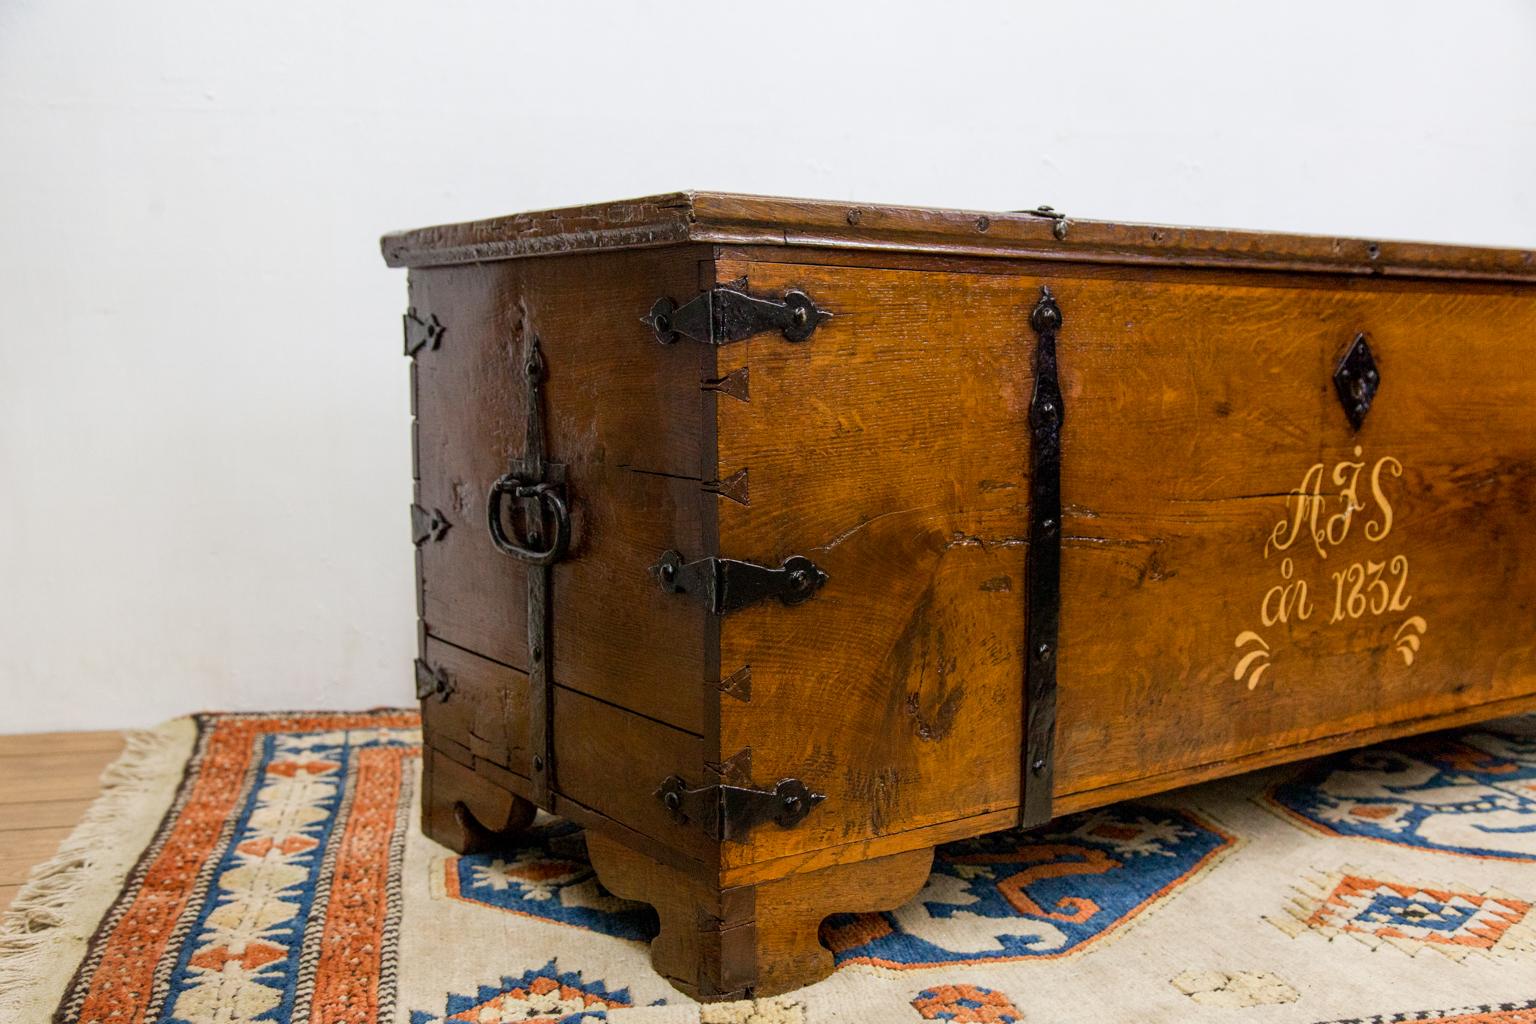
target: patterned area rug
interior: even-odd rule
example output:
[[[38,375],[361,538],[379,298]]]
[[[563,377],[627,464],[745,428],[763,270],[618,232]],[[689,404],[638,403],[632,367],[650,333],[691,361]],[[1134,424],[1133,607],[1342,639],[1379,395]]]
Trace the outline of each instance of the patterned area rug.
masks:
[[[1065,819],[1035,834],[1005,832],[942,847],[925,890],[897,912],[830,918],[822,932],[840,967],[830,979],[782,998],[699,1007],[652,974],[644,942],[656,927],[653,913],[603,891],[560,820],[542,818],[527,845],[501,854],[458,857],[422,838],[415,823],[421,741],[414,711],[353,714],[201,716],[137,736],[106,778],[106,792],[55,860],[41,866],[0,928],[0,1023],[107,1022],[205,1024],[416,1024],[613,1021],[617,1024],[797,1024],[801,1022],[1236,1022],[1240,1024],[1431,1021],[1536,1024],[1536,718],[1509,720],[1242,777]]]

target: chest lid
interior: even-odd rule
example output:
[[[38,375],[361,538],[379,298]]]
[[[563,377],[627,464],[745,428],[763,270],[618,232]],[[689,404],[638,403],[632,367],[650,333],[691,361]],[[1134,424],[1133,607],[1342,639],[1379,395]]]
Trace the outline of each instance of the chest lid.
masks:
[[[1480,280],[1536,281],[1536,251],[1083,220],[1048,207],[1020,211],[992,212],[862,204],[689,191],[651,197],[537,212],[393,233],[380,242],[389,266],[433,266],[589,251],[646,248],[692,242],[744,246],[794,246],[1131,265],[1235,268]]]

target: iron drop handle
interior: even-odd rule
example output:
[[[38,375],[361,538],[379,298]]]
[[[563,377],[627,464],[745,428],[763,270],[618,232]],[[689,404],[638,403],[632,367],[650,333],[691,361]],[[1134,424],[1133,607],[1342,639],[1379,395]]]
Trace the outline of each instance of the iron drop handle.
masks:
[[[557,486],[549,483],[527,484],[511,473],[498,479],[491,487],[488,502],[488,524],[493,544],[503,553],[535,566],[548,566],[561,559],[569,546],[570,534],[570,517],[568,507]],[[503,499],[508,496],[522,500],[535,499],[540,516],[547,509],[554,521],[554,534],[547,547],[542,550],[526,546],[506,532],[503,526]]]

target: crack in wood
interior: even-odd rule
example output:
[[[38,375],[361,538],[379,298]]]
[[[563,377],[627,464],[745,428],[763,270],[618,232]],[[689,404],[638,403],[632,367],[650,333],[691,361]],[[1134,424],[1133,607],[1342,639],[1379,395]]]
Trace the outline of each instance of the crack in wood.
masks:
[[[866,519],[836,535],[825,544],[813,547],[809,550],[826,552],[831,550],[875,522],[894,516],[903,515],[924,511],[935,506],[920,506],[883,513]]]
[[[626,464],[621,464],[618,469],[625,471],[647,476],[651,476],[682,481],[689,481],[697,483],[704,483],[702,476],[694,476],[683,474],[668,473],[663,471],[646,469]]]
[[[978,547],[985,551],[994,548],[1028,548],[1028,538],[1019,536],[1006,536],[999,538],[985,538],[978,535],[968,534],[957,530],[943,546],[942,551],[963,547]]]
[[[1293,491],[1279,491],[1216,497],[1201,497],[1191,498],[1171,496],[1166,500],[1175,503],[1191,503],[1195,504],[1212,503],[1241,500],[1267,499],[1281,497],[1289,497],[1297,493]]]
[[[1071,535],[1063,534],[1062,539],[1063,543],[1076,543],[1118,547],[1135,547],[1149,545],[1160,545],[1166,542],[1161,538],[1134,539],[1122,538],[1114,538],[1086,535]]]

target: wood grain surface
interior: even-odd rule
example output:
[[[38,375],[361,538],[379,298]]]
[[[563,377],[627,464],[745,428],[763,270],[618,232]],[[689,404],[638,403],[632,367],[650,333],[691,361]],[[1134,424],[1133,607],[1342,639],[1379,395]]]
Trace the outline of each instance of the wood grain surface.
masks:
[[[494,548],[486,525],[489,487],[525,449],[526,421],[522,363],[530,337],[538,336],[550,369],[544,387],[548,458],[566,465],[574,533],[569,556],[552,570],[555,681],[698,734],[702,727],[699,681],[703,678],[705,619],[700,607],[663,595],[649,569],[668,547],[702,550],[700,349],[692,345],[660,346],[641,318],[663,291],[690,297],[697,289],[698,262],[690,251],[661,254],[603,255],[412,273],[411,302],[422,317],[435,315],[446,325],[440,348],[417,354],[414,376],[420,506],[442,512],[451,524],[442,538],[422,544],[423,617],[429,634],[523,672],[527,669],[525,565]]]
[[[1527,354],[1536,343],[1536,294],[1503,289],[1277,287],[1258,278],[1246,288],[1149,277],[1145,280],[1052,281],[1066,317],[1059,344],[1067,417],[1063,440],[1064,535],[1057,786],[1065,795],[1245,758],[1264,751],[1531,694],[1536,687],[1536,639],[1525,626],[1536,603],[1536,559],[1525,540],[1536,513],[1536,373]],[[1331,380],[1338,358],[1363,331],[1381,369],[1381,390],[1360,432],[1350,430]]]
[[[100,791],[99,775],[122,751],[124,740],[120,731],[51,733],[0,736],[0,912],[9,907],[32,866],[51,857]]]
[[[1144,777],[1165,788],[1213,775],[1212,766],[1257,766],[1271,749],[1316,752],[1364,742],[1372,731],[1532,696],[1536,653],[1521,623],[1536,600],[1536,563],[1517,540],[1536,509],[1536,376],[1508,362],[1509,339],[1536,338],[1536,302],[1518,288],[1386,283],[1329,287],[1317,278],[1256,275],[1209,285],[1191,271],[1001,276],[722,260],[716,274],[770,292],[798,286],[835,312],[812,345],[793,346],[767,335],[721,351],[751,369],[752,402],[719,405],[719,474],[750,470],[753,505],[720,504],[721,549],[735,558],[810,554],[832,577],[813,601],[790,610],[764,605],[725,620],[721,672],[751,665],[753,701],[721,701],[721,753],[749,744],[762,777],[800,776],[831,794],[826,808],[793,831],[759,831],[751,846],[724,850],[726,868],[930,825],[934,817],[984,814],[1016,800],[1019,696],[1028,393],[1030,385],[1028,313],[1045,282],[1057,293],[1066,319],[1059,344],[1067,417],[1063,440],[1064,550],[1056,793],[1072,809],[1119,798]],[[1359,333],[1370,337],[1383,378],[1382,392],[1359,435],[1350,430],[1331,381],[1338,358]],[[1339,539],[1264,551],[1277,526],[1315,508]],[[1287,584],[1307,585],[1311,614],[1274,622]],[[933,735],[936,711],[950,714],[958,738]],[[889,793],[860,787],[883,772],[896,781]],[[1495,381],[1471,368],[1500,365]]]
[[[659,932],[650,947],[655,969],[683,992],[705,1001],[771,996],[808,984],[833,972],[833,954],[820,941],[819,926],[831,913],[893,910],[915,895],[927,880],[932,859],[931,850],[918,850],[823,868],[757,884],[724,887],[656,861],[599,833],[588,837],[588,851],[605,887],[618,896],[652,905],[658,914]]]
[[[726,556],[776,564],[793,553],[811,557],[831,578],[812,600],[791,609],[769,601],[727,616],[722,623],[721,672],[752,668],[752,700],[720,699],[722,757],[749,746],[760,782],[797,776],[828,798],[794,830],[759,829],[749,843],[725,848],[725,865],[731,867],[997,810],[1018,803],[1024,571],[1027,531],[1027,422],[1033,349],[1023,325],[1037,293],[1012,279],[724,261],[716,267],[721,281],[746,276],[751,289],[766,295],[800,287],[834,314],[809,343],[793,345],[770,333],[721,349],[722,369],[737,362],[751,369],[752,401],[718,403],[718,476],[748,470],[753,488],[751,505],[719,502],[720,548]]]
[[[591,829],[595,864],[610,888],[654,904],[664,920],[655,961],[675,982],[706,997],[804,984],[826,967],[813,920],[881,892],[893,900],[934,844],[1008,827],[1018,819],[1029,515],[1029,408],[1036,341],[1028,316],[1046,285],[1062,308],[1062,560],[1054,808],[1058,815],[1288,760],[1536,708],[1536,554],[1536,259],[1528,252],[1150,227],[692,193],[391,235],[388,259],[412,266],[412,304],[446,324],[442,345],[415,358],[418,501],[451,525],[420,549],[426,657],[464,682],[447,703],[426,705],[429,831],[454,846],[512,839],[529,795],[524,567],[494,551],[483,527],[485,493],[525,443],[520,362],[536,334],[547,358],[548,457],[567,466],[576,540],[554,573],[556,811]],[[712,286],[742,287],[762,298],[802,289],[833,316],[800,344],[769,330],[732,344],[657,343],[642,318],[660,296],[684,301]],[[718,617],[658,585],[651,569],[665,549],[776,566],[796,554],[827,573],[826,586],[793,608],[769,599]],[[738,841],[717,842],[666,812],[656,788],[674,773],[693,787],[715,782],[765,789],[793,777],[825,797],[793,828],[761,823]],[[1332,376],[1357,338],[1370,345],[1381,385],[1362,427],[1350,426]],[[799,910],[761,911],[768,894]]]
[[[965,211],[701,192],[684,192],[392,233],[380,241],[389,266],[439,266],[555,254],[670,246],[683,242],[804,248],[817,246],[857,251],[1101,263],[1111,265],[1234,267],[1371,276],[1409,276],[1470,279],[1536,280],[1536,251],[1222,229],[1119,223],[1065,216],[1065,223],[1027,211]]]

